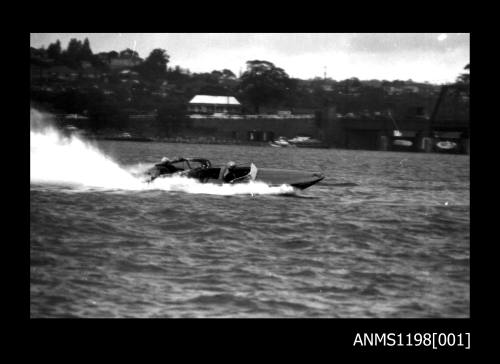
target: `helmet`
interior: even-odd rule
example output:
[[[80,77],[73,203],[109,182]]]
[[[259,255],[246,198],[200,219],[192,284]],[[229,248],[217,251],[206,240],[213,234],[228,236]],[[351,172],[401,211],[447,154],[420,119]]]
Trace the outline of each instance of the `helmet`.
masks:
[[[163,157],[161,160],[162,163],[166,162],[170,162],[170,159],[166,157]]]
[[[231,161],[227,163],[227,168],[229,169],[233,169],[236,165],[237,164],[233,161]]]

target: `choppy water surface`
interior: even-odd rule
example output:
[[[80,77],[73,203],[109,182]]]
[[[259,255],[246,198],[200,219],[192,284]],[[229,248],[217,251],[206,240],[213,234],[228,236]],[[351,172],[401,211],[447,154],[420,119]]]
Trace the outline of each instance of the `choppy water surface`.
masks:
[[[32,317],[414,317],[469,317],[470,297],[470,225],[469,156],[316,149],[122,142],[101,142],[97,153],[74,141],[50,152],[55,140],[35,141],[37,135],[32,134],[30,204],[30,312]],[[253,161],[258,166],[324,171],[327,179],[298,194],[285,187],[250,186],[233,189],[181,181],[167,182],[143,189],[130,174],[155,162],[164,155],[203,156],[216,163]],[[61,166],[59,158],[72,157],[77,148],[78,157],[76,169],[70,160]],[[98,155],[108,156],[110,160],[100,160]],[[101,176],[90,176],[95,169]]]

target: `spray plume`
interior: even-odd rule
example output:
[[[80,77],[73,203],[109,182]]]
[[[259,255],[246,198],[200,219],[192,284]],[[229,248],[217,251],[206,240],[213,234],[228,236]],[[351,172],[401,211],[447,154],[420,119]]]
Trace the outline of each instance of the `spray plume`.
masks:
[[[50,115],[31,108],[30,113],[30,179],[32,183],[38,183],[70,186],[77,190],[85,190],[92,188],[107,190],[120,190],[137,191],[150,190],[181,191],[196,194],[232,195],[241,194],[284,194],[293,192],[293,187],[284,185],[273,187],[261,182],[253,182],[241,184],[227,185],[203,184],[195,180],[184,177],[177,177],[159,178],[148,184],[143,182],[141,178],[136,176],[137,166],[121,166],[103,153],[92,143],[76,135],[65,136],[54,126]]]

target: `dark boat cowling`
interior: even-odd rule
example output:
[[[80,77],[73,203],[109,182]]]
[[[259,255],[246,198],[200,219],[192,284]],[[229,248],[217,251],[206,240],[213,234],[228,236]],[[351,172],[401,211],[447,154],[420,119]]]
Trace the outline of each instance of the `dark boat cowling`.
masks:
[[[212,167],[210,161],[206,159],[197,157],[195,158],[177,158],[167,163],[157,163],[151,168],[146,171],[145,174],[147,178],[147,182],[151,182],[158,177],[176,174],[185,175],[191,178],[190,174],[194,173],[199,170],[208,168]]]

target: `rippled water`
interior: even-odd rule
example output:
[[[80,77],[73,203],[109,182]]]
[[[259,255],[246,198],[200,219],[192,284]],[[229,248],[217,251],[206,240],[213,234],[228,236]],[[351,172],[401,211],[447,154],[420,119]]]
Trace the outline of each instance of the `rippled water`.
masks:
[[[238,162],[253,162],[258,166],[322,171],[327,179],[300,193],[290,193],[285,190],[224,191],[208,186],[148,189],[99,188],[47,181],[33,181],[33,166],[30,193],[30,308],[32,317],[430,317],[470,317],[470,229],[469,156],[342,150],[122,142],[102,142],[99,148],[128,172],[149,165],[163,156],[200,156],[209,158],[215,165],[231,159]]]

